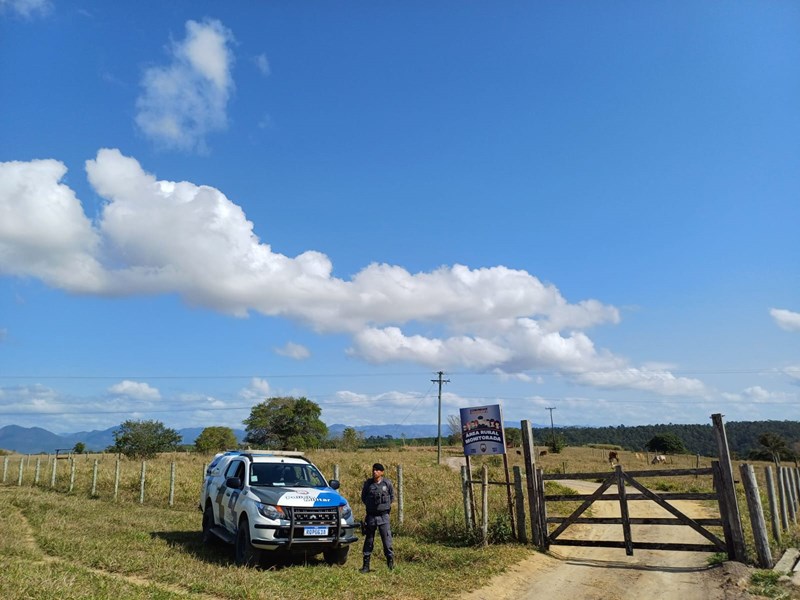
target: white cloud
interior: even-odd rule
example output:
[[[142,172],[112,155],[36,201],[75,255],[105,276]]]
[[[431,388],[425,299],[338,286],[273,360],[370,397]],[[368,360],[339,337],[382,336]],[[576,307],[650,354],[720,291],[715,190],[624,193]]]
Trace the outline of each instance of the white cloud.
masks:
[[[305,346],[291,342],[288,342],[286,345],[280,348],[275,348],[275,352],[280,355],[298,360],[303,360],[309,358],[311,354],[310,350]]]
[[[155,401],[161,398],[159,390],[152,387],[147,383],[125,380],[110,387],[107,392],[117,396],[123,396],[134,400],[147,401]]]
[[[789,377],[796,382],[800,383],[800,365],[793,365],[795,366],[790,366],[783,369],[783,373]]]
[[[186,24],[186,37],[181,43],[173,43],[171,50],[171,62],[168,66],[151,67],[145,71],[142,81],[143,93],[137,100],[136,122],[145,135],[167,148],[206,151],[206,134],[226,129],[227,125],[227,103],[234,86],[230,71],[234,60],[230,46],[234,41],[233,34],[218,21],[211,20],[200,23],[189,20]]]
[[[100,292],[104,286],[104,273],[95,256],[98,251],[99,237],[72,190],[59,182],[66,172],[66,167],[56,160],[36,160],[28,162],[15,161],[0,163],[0,274],[35,277],[52,286],[78,292]]]
[[[271,71],[270,65],[268,60],[265,54],[260,54],[253,59],[256,66],[262,75],[266,76],[270,75]]]
[[[270,386],[267,380],[260,378],[252,378],[248,387],[241,390],[240,389],[239,396],[247,400],[255,400],[262,401],[267,399],[270,394]]]
[[[17,13],[16,14],[25,18],[31,18],[37,15],[43,16],[49,14],[54,6],[50,0],[0,0],[0,14],[7,12]]]
[[[461,367],[516,376],[534,370],[559,372],[584,385],[645,390],[667,395],[703,393],[703,385],[698,380],[674,377],[667,368],[631,367],[625,359],[595,348],[585,329],[621,320],[617,309],[593,299],[570,304],[555,287],[524,271],[501,266],[473,269],[463,265],[443,266],[432,271],[413,274],[398,265],[370,264],[347,281],[332,276],[333,266],[327,256],[312,249],[292,258],[275,252],[257,237],[243,210],[217,189],[188,182],[163,181],[144,171],[136,160],[111,149],[103,149],[85,165],[93,189],[106,200],[95,223],[88,220],[72,190],[60,183],[66,168],[58,161],[0,163],[0,272],[18,276],[33,276],[66,291],[112,295],[177,293],[188,303],[243,317],[251,311],[296,320],[321,333],[344,333],[353,337],[349,353],[372,363],[411,362],[435,369]],[[305,349],[288,345],[282,351],[301,358]],[[223,77],[224,69],[208,67],[211,79]]]
[[[800,331],[800,313],[799,313],[784,309],[777,309],[773,308],[769,311],[778,326],[783,329],[789,331]]]

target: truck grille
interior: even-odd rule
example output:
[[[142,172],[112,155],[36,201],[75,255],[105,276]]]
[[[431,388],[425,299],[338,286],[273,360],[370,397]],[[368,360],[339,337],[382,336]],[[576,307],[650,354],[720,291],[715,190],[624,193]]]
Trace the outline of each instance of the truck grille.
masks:
[[[337,508],[303,508],[293,507],[294,526],[326,526],[337,527],[339,520],[339,513]]]

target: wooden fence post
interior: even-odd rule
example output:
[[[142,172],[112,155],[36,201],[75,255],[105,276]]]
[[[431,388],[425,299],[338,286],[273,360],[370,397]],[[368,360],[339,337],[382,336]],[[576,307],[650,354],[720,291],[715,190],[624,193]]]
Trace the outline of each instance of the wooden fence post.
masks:
[[[778,494],[780,505],[780,512],[783,531],[788,531],[789,527],[788,513],[787,498],[785,486],[785,480],[783,476],[782,467],[776,464],[776,475],[778,486]]]
[[[775,487],[772,472],[772,468],[769,466],[765,466],[765,475],[770,512],[773,537],[779,545],[781,541],[781,535],[780,518],[778,512],[778,510]]]
[[[37,457],[35,465],[34,481],[33,485],[36,486],[40,485],[39,484],[40,478],[40,471],[41,461],[40,457]]]
[[[3,462],[3,468],[2,483],[5,483],[7,479],[7,472],[8,468],[9,458],[8,456],[5,456]]]
[[[524,496],[521,469],[518,465],[513,467],[514,487],[514,493],[516,509],[516,514],[517,538],[522,543],[527,543],[527,536],[525,514],[525,500]]]
[[[522,443],[526,473],[526,478],[531,526],[532,540],[535,546],[543,547],[543,538],[539,527],[540,520],[539,515],[538,496],[536,492],[536,470],[534,450],[534,443],[530,421],[526,420],[521,420]]]
[[[143,460],[141,465],[140,486],[140,492],[139,503],[142,504],[144,503],[145,488],[146,470],[146,461]]]
[[[97,496],[98,467],[99,463],[98,459],[94,459],[92,477],[91,494],[92,499]]]
[[[743,531],[736,493],[729,449],[725,430],[721,414],[712,414],[712,420],[719,453],[719,460],[721,487],[718,491],[720,497],[724,496],[725,514],[723,519],[728,521],[730,528],[733,554],[730,558],[742,562],[746,562],[746,554]]]
[[[784,480],[784,487],[786,491],[786,496],[788,508],[789,516],[796,525],[797,521],[797,505],[794,488],[789,469],[785,467],[781,467]]]
[[[76,468],[74,459],[70,456],[68,460],[70,467],[70,473],[68,491],[71,494],[74,488],[75,472]]]
[[[169,492],[168,503],[171,508],[174,506],[175,478],[176,472],[176,464],[174,460],[171,462]]]
[[[740,471],[747,501],[749,515],[753,533],[759,567],[766,569],[772,568],[773,564],[760,496],[754,470],[751,464],[740,464]]]
[[[114,501],[117,501],[118,497],[120,476],[120,460],[117,456],[115,468],[114,492],[113,497]]]
[[[24,465],[24,458],[20,458],[19,468],[18,479],[17,486],[21,486],[23,481]]]
[[[470,486],[468,470],[466,465],[461,465],[462,493],[465,517],[465,529],[470,532],[474,530],[474,524],[472,518],[470,495]]]
[[[340,472],[340,468],[339,464],[334,464],[333,469],[333,479],[335,480],[339,480]]]
[[[397,464],[397,490],[398,512],[398,523],[401,528],[404,521],[404,491],[403,472],[403,468],[401,464]]]
[[[488,466],[485,462],[482,466],[481,475],[481,488],[482,510],[482,532],[483,546],[488,546],[488,490],[489,486],[488,481]]]
[[[51,476],[51,483],[50,487],[52,488],[55,487],[57,474],[57,457],[53,457]]]

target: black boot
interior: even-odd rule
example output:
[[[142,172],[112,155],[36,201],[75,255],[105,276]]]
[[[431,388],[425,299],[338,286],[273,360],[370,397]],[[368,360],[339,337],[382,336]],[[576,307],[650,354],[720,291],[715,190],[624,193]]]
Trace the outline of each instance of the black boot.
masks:
[[[389,557],[388,556],[387,561],[388,568],[390,571],[394,569],[394,559],[393,557]]]
[[[361,569],[360,570],[361,573],[366,573],[370,572],[370,555],[364,555],[363,558],[363,565]]]

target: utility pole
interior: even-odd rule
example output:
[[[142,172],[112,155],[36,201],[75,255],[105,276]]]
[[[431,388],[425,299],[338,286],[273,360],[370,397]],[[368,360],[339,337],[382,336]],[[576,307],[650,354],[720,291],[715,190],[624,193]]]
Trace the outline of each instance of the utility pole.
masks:
[[[557,409],[555,407],[546,407],[546,410],[550,411],[551,431],[551,449],[555,449],[555,437],[553,419],[553,410]]]
[[[444,380],[443,377],[443,371],[438,371],[438,379],[430,380],[434,383],[438,383],[438,421],[437,456],[437,464],[441,464],[441,417],[442,395],[442,387],[443,383],[449,383],[450,379]]]

